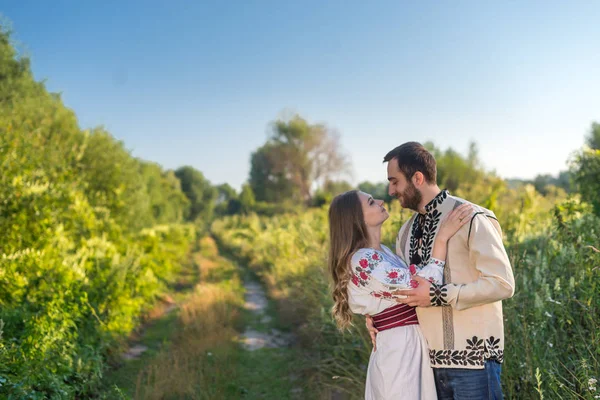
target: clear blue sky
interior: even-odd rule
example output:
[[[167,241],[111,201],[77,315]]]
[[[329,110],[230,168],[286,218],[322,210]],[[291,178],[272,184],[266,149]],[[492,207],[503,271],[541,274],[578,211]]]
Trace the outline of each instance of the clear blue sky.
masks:
[[[570,153],[580,147],[593,119],[600,122],[600,2],[528,1],[432,1],[428,2],[302,1],[72,1],[6,0],[0,7],[0,12],[11,21],[19,47],[31,57],[36,79],[45,79],[50,91],[62,92],[65,103],[77,113],[82,128],[103,125],[135,154],[169,168],[190,164],[203,172],[213,183],[227,182],[238,188],[248,178],[250,153],[266,141],[268,124],[288,108],[315,122],[324,122],[341,133],[342,144],[352,158],[356,180],[385,181],[385,167],[380,163],[385,152],[407,140],[433,141],[439,146],[466,152],[469,140],[477,141],[485,167],[496,170],[501,176],[530,178],[539,173],[555,173],[564,168]]]

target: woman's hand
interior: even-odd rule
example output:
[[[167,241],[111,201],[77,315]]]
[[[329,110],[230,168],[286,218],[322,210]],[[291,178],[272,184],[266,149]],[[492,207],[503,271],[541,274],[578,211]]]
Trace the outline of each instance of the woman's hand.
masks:
[[[465,203],[454,209],[442,223],[436,239],[442,240],[446,242],[463,226],[468,222],[469,222],[473,214],[474,210],[473,206],[469,203]]]

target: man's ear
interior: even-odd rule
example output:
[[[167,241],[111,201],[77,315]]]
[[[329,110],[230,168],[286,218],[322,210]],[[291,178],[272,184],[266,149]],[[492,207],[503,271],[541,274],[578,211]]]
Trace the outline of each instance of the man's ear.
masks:
[[[419,187],[424,184],[425,180],[424,176],[420,171],[416,171],[418,172],[415,172],[412,178],[412,180],[413,184],[417,187]]]

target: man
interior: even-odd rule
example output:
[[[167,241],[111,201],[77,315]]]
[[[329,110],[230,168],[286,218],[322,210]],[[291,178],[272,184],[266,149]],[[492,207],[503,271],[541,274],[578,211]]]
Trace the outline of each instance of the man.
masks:
[[[475,211],[469,223],[465,224],[449,241],[443,285],[438,286],[416,276],[419,285],[415,289],[396,292],[407,297],[397,301],[417,307],[418,319],[430,349],[430,362],[434,370],[437,392],[439,400],[452,399],[503,399],[500,375],[504,344],[502,305],[501,301],[514,295],[514,277],[507,254],[502,242],[502,232],[493,212],[473,204]],[[440,190],[436,183],[436,163],[434,157],[420,143],[408,142],[390,151],[383,159],[387,163],[389,194],[399,199],[403,208],[408,208],[417,212],[400,229],[396,242],[396,253],[410,264],[422,266],[428,263],[440,224],[451,211],[467,201],[450,195],[446,190]],[[369,317],[366,324],[373,338],[376,332]]]

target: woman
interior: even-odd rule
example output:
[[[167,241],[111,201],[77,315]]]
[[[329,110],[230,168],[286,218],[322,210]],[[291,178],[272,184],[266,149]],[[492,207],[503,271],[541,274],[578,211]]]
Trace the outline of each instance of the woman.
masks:
[[[410,276],[417,274],[437,283],[441,283],[448,240],[470,219],[466,217],[474,212],[469,204],[462,205],[449,214],[442,224],[434,245],[433,256],[428,265],[418,270],[413,265],[409,266],[385,246],[381,244],[381,226],[389,216],[381,200],[374,199],[367,193],[354,190],[337,196],[332,202],[329,212],[330,238],[329,270],[333,280],[333,295],[334,305],[332,311],[339,328],[343,330],[351,325],[353,313],[372,316],[375,326],[379,331],[376,340],[376,350],[371,353],[367,373],[365,400],[401,399],[414,400],[436,399],[436,390],[432,371],[429,365],[428,347],[419,327],[415,308],[395,302],[394,290],[415,287],[416,283]]]

